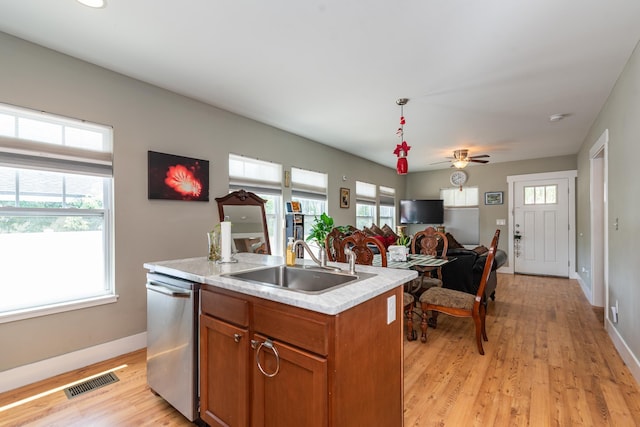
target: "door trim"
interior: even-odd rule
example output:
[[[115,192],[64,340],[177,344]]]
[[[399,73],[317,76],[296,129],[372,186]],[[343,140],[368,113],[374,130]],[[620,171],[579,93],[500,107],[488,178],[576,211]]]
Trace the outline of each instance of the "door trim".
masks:
[[[560,179],[567,179],[569,192],[568,203],[569,240],[568,245],[569,254],[568,255],[569,264],[568,269],[570,278],[577,279],[575,264],[576,262],[576,247],[575,243],[576,235],[575,194],[575,183],[577,175],[577,170],[569,170],[553,172],[528,174],[507,176],[508,190],[508,213],[510,220],[508,223],[508,257],[509,261],[508,266],[504,272],[514,274],[514,229],[513,225],[514,221],[514,195],[515,183],[521,181]]]
[[[605,319],[609,319],[609,300],[608,279],[609,275],[608,220],[608,152],[609,132],[606,128],[599,138],[589,150],[590,170],[590,241],[590,271],[589,275],[590,289],[583,287],[583,291],[592,305],[605,308]],[[594,272],[598,272],[602,269],[602,281],[596,280]],[[602,241],[602,247],[597,246],[594,242]],[[598,194],[599,189],[603,189],[602,193]]]

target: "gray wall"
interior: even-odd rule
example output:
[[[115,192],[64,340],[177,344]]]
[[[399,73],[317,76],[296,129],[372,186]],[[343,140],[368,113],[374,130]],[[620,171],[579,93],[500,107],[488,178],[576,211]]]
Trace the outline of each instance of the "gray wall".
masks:
[[[146,307],[144,262],[206,255],[206,233],[219,220],[214,198],[226,194],[228,186],[228,151],[283,164],[286,171],[293,166],[329,173],[329,212],[339,224],[355,224],[355,179],[397,188],[399,194],[404,193],[404,178],[397,175],[394,170],[170,92],[0,33],[0,102],[26,107],[113,126],[114,130],[115,238],[115,286],[119,298],[117,303],[9,323],[0,324],[0,341],[8,351],[0,351],[0,371],[137,334],[146,331]],[[147,152],[151,150],[211,160],[211,203],[147,200]],[[339,187],[352,188],[351,209],[339,209]],[[37,254],[34,255],[33,271],[25,272],[27,278],[46,278],[46,272],[38,271]],[[290,199],[290,189],[284,189],[285,200]],[[15,289],[26,284],[10,284]]]
[[[505,248],[507,243],[508,222],[510,218],[508,213],[507,176],[513,175],[571,170],[576,170],[576,156],[563,156],[561,157],[545,158],[521,161],[469,166],[465,169],[468,175],[468,180],[465,185],[479,187],[480,209],[480,243],[488,246],[497,228],[501,230],[500,248]],[[451,188],[449,178],[453,170],[449,169],[409,174],[407,180],[405,198],[439,198],[440,188]],[[484,192],[500,191],[504,192],[502,205],[484,205]],[[496,226],[496,219],[507,219],[507,226]]]
[[[638,262],[640,251],[640,191],[633,175],[637,169],[640,155],[640,54],[637,46],[598,117],[592,126],[578,155],[577,214],[577,229],[578,233],[577,250],[578,266],[585,266],[588,271],[592,270],[590,264],[591,239],[590,228],[590,170],[589,151],[604,131],[609,130],[608,192],[609,198],[608,221],[609,249],[609,297],[611,305],[619,300],[619,321],[614,327],[635,356],[636,360],[640,358],[640,311],[640,266]],[[583,281],[592,287],[590,274],[580,273]],[[613,228],[614,218],[619,218],[619,230]]]

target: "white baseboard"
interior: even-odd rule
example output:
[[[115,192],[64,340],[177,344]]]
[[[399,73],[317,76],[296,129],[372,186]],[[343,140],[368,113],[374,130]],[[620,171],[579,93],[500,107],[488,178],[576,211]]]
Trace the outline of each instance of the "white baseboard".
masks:
[[[69,353],[26,365],[0,372],[0,393],[4,392],[67,372],[109,359],[121,355],[146,347],[146,332]]]
[[[629,369],[632,375],[638,384],[640,384],[640,362],[636,356],[633,353],[617,330],[609,319],[605,319],[605,328],[614,345],[614,346]]]
[[[583,279],[578,274],[574,274],[571,278],[577,280],[587,300],[591,305],[592,303],[592,290],[589,288],[587,286]]]

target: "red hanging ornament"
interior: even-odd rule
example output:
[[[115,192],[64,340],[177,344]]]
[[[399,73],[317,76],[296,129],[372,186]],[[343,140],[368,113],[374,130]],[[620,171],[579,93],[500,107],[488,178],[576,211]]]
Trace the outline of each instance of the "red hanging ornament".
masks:
[[[402,142],[403,143],[397,145],[393,153],[398,157],[397,161],[396,170],[399,175],[404,175],[408,173],[408,163],[407,158],[408,152],[411,148],[404,139],[404,125],[407,123],[403,114],[403,106],[410,100],[407,98],[401,98],[396,101],[397,104],[401,106],[400,127],[396,132]]]

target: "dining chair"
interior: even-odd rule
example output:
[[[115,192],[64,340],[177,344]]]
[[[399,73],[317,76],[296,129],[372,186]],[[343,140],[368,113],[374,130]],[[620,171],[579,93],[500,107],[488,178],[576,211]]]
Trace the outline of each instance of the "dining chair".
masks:
[[[432,312],[432,325],[435,325],[438,311],[456,317],[470,317],[474,320],[477,345],[480,354],[484,355],[482,340],[488,341],[485,328],[486,308],[484,293],[487,282],[492,269],[499,238],[500,230],[498,229],[495,233],[488,252],[478,290],[476,294],[472,294],[447,288],[433,287],[425,291],[420,297],[420,303],[422,311],[421,318],[421,328],[422,332],[421,341],[424,343],[427,339],[427,329],[428,325],[427,312]]]
[[[441,257],[446,259],[448,247],[448,240],[445,234],[436,230],[434,227],[427,227],[426,229],[415,234],[411,246],[411,253],[418,254],[437,256],[440,242],[442,242],[442,246]],[[442,287],[442,278],[441,267],[424,267],[416,266],[414,268],[420,275],[415,286],[410,289],[410,293],[416,295],[434,286]],[[437,277],[431,277],[435,271]]]
[[[374,256],[376,255],[373,248],[377,248],[381,258],[380,267],[387,267],[387,254],[386,249],[382,243],[377,239],[371,236],[367,236],[364,232],[358,230],[341,240],[340,248],[340,252],[344,257],[345,248],[349,248],[353,253],[355,257],[355,263],[362,265],[373,265]],[[413,328],[413,321],[412,316],[415,299],[411,293],[403,292],[403,310],[405,319],[405,323],[407,327],[407,339],[410,341],[417,339],[417,334]]]
[[[346,236],[344,232],[340,228],[336,227],[331,230],[327,235],[325,241],[325,248],[328,261],[337,262],[344,262],[346,261],[344,253],[342,249],[342,241]]]
[[[375,247],[381,257],[381,267],[387,267],[387,254],[386,249],[382,243],[377,239],[371,236],[367,236],[363,231],[357,230],[350,235],[342,239],[340,247],[341,253],[344,254],[344,249],[349,248],[354,252],[356,264],[367,265],[373,265],[373,261],[375,253],[374,249]]]

